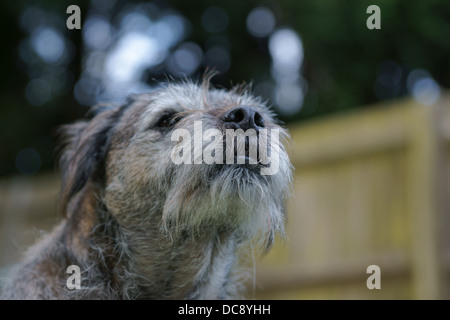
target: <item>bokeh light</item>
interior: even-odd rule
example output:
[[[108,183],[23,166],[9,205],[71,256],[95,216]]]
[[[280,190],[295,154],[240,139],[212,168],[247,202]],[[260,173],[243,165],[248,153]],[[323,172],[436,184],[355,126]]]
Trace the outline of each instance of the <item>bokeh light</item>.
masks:
[[[19,151],[16,156],[16,167],[19,172],[24,175],[32,175],[36,174],[39,170],[41,166],[41,158],[39,154],[35,149],[31,148],[26,148]]]
[[[169,61],[169,69],[171,73],[179,77],[185,77],[189,76],[198,69],[201,63],[203,55],[202,49],[196,44],[192,42],[186,42],[179,46],[172,55]]]
[[[419,102],[424,105],[429,106],[433,105],[439,100],[441,93],[440,87],[436,81],[431,77],[430,73],[425,70],[421,69],[414,70],[408,75],[407,82],[408,89],[412,96]]]
[[[303,104],[305,93],[305,82],[301,77],[300,70],[303,60],[303,45],[299,35],[292,29],[285,28],[274,31],[270,36],[269,41],[269,51],[272,58],[272,66],[271,70],[272,76],[276,83],[273,94],[275,105],[280,113],[286,115],[292,115],[300,111]]]
[[[87,106],[101,102],[122,102],[131,94],[153,89],[146,82],[146,75],[163,66],[164,70],[173,76],[180,77],[188,76],[195,72],[201,64],[203,53],[201,47],[192,42],[182,43],[188,34],[190,27],[186,19],[178,13],[172,10],[160,10],[156,5],[150,4],[145,5],[138,4],[130,6],[119,15],[117,25],[113,25],[111,20],[97,14],[88,15],[83,36],[87,51],[85,56],[82,75],[75,86],[74,95],[78,103]]]
[[[57,31],[52,28],[45,27],[39,29],[35,31],[31,34],[31,44],[36,53],[47,63],[56,63],[62,59],[65,47],[63,37]]]
[[[113,31],[111,25],[105,17],[99,16],[92,16],[87,20],[82,29],[83,33],[83,39],[86,45],[95,50],[104,50],[108,47],[112,40],[112,35]]]
[[[293,29],[281,29],[276,31],[270,36],[269,43],[269,48],[273,61],[273,74],[277,81],[289,81],[296,80],[292,78],[286,79],[286,76],[296,77],[300,69],[303,59],[303,46],[299,36]]]
[[[382,62],[378,65],[375,86],[374,90],[377,97],[382,100],[395,98],[399,96],[401,92],[402,87],[403,71],[400,65],[393,61],[388,60]]]
[[[40,106],[44,104],[49,100],[51,96],[52,90],[50,86],[46,80],[41,78],[37,78],[30,81],[26,87],[25,91],[25,95],[29,103],[35,106]]]
[[[247,29],[250,34],[256,37],[262,38],[267,36],[271,33],[275,26],[276,22],[275,18],[271,10],[265,7],[255,7],[249,14],[246,21]]]

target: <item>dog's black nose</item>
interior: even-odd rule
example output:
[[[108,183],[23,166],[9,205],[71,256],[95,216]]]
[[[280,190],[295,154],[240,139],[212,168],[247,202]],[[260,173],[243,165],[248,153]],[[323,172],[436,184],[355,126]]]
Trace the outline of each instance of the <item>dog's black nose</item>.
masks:
[[[249,129],[255,129],[257,132],[260,128],[264,128],[265,126],[264,120],[260,113],[254,108],[250,106],[237,106],[223,115],[222,120],[226,129],[241,129],[245,131]]]

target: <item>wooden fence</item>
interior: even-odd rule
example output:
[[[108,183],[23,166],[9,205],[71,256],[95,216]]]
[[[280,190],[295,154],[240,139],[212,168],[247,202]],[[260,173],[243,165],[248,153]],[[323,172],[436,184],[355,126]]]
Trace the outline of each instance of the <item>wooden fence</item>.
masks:
[[[450,144],[450,97],[445,96],[436,105],[425,107],[411,100],[397,101],[377,107],[368,107],[360,111],[301,124],[290,129],[293,140],[291,156],[296,171],[294,193],[288,207],[287,240],[278,242],[270,253],[256,263],[255,282],[249,284],[250,298],[289,299],[437,299],[450,297],[448,281],[450,262],[448,227]],[[58,184],[56,175],[50,174],[32,178],[11,178],[0,181],[0,268],[17,261],[19,252],[33,241],[39,229],[47,230],[57,219],[55,212]],[[371,265],[378,265],[381,271],[381,289],[368,290],[366,268]]]
[[[440,299],[449,298],[449,222],[450,108],[450,96],[445,96],[434,106],[423,106],[412,100],[403,100],[353,113],[303,124],[290,129],[294,143],[292,160],[296,170],[295,191],[289,205],[288,222],[288,240],[278,246],[256,265],[256,298],[289,299]],[[365,273],[370,265],[379,265],[381,273],[381,289],[368,289],[366,282],[371,273]]]

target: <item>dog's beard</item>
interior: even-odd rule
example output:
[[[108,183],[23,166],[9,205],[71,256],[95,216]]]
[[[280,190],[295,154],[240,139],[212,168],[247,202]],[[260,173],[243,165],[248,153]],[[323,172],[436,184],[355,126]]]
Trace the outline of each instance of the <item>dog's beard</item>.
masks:
[[[262,164],[182,164],[174,166],[170,186],[164,206],[162,218],[163,227],[175,237],[182,234],[196,236],[211,230],[216,230],[226,232],[236,232],[243,241],[248,240],[259,241],[263,247],[268,248],[272,242],[275,234],[284,232],[284,203],[288,195],[291,178],[291,166],[284,148],[280,143],[279,162],[279,168],[277,173],[272,175],[261,175]]]

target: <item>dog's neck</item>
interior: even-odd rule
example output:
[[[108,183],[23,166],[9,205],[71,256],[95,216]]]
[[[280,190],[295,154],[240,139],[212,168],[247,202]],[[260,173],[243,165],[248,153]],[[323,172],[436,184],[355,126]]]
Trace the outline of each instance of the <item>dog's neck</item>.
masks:
[[[236,246],[233,237],[219,234],[209,234],[199,238],[189,238],[175,242],[155,240],[154,238],[144,240],[140,235],[138,240],[128,239],[134,247],[133,252],[130,257],[130,271],[134,272],[139,296],[143,298],[186,299],[220,299],[227,298],[234,294],[227,286],[235,263]]]
[[[237,242],[233,233],[211,230],[200,236],[194,237],[190,236],[173,238],[162,230],[156,223],[140,228],[130,230],[120,225],[108,211],[97,208],[85,199],[82,203],[83,210],[77,210],[78,215],[83,212],[82,217],[69,217],[66,221],[67,226],[70,230],[72,251],[78,255],[77,260],[87,267],[94,265],[100,266],[100,272],[104,273],[102,277],[116,293],[118,298],[145,299],[221,299],[236,297],[240,288],[236,288],[233,269],[236,263]],[[99,286],[96,282],[92,286]],[[232,287],[227,285],[233,283]]]

